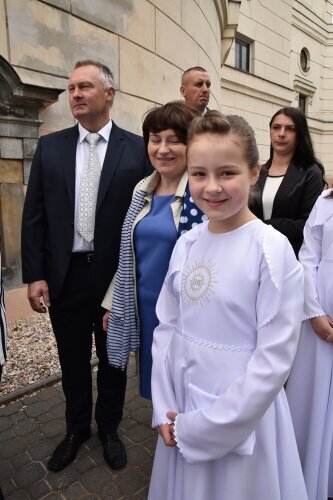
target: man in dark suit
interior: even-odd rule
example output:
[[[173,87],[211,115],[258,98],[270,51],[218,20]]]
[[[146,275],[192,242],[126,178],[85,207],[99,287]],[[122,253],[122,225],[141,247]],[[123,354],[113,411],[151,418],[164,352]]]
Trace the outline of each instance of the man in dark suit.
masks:
[[[181,82],[180,93],[184,98],[186,103],[194,107],[203,115],[208,111],[208,105],[210,96],[211,80],[209,75],[205,69],[199,66],[195,66],[188,69],[183,73]]]
[[[97,384],[98,394],[95,411],[95,417],[103,446],[104,458],[111,468],[117,469],[126,465],[126,451],[117,434],[117,426],[121,422],[126,384],[126,372],[112,367],[108,364],[105,333],[102,328],[103,309],[100,304],[117,268],[118,262],[121,227],[136,183],[152,171],[146,156],[142,138],[120,128],[108,117],[115,93],[112,74],[107,67],[96,61],[87,60],[76,63],[69,79],[69,105],[78,125],[40,138],[32,164],[23,213],[22,230],[22,257],[23,281],[28,284],[28,296],[32,309],[44,313],[48,308],[57,343],[62,373],[62,380],[66,401],[66,436],[54,451],[48,463],[49,470],[59,471],[73,461],[81,444],[89,438],[92,412],[92,381],[90,364],[93,330],[98,360]],[[93,180],[97,178],[96,193],[93,214],[83,214],[83,223],[92,218],[91,238],[82,229],[82,193],[91,154],[98,172],[87,187],[93,191]],[[87,142],[91,136],[97,137],[95,146]]]

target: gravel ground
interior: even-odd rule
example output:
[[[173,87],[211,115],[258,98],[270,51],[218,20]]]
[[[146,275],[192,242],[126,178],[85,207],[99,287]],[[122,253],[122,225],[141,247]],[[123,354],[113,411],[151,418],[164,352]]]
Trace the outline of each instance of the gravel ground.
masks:
[[[40,314],[27,319],[10,322],[8,327],[7,361],[4,365],[0,391],[0,395],[4,395],[21,388],[32,384],[60,372],[56,345],[48,314]]]
[[[48,377],[60,373],[60,368],[55,340],[48,314],[40,314],[27,319],[14,321],[8,324],[7,361],[4,366],[1,382],[0,392],[0,396],[7,394],[15,390],[20,389],[47,378]]]

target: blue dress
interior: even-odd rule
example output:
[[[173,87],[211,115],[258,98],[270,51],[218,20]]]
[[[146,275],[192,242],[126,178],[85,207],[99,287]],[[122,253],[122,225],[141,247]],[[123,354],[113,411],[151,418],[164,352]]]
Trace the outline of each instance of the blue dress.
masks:
[[[134,232],[134,245],[136,261],[137,296],[140,327],[140,343],[139,360],[140,382],[140,395],[151,400],[151,378],[152,360],[151,351],[153,331],[159,323],[155,311],[156,304],[168,267],[172,251],[177,239],[177,230],[174,222],[171,204],[175,199],[174,195],[161,196],[154,194],[150,212],[136,225]]]

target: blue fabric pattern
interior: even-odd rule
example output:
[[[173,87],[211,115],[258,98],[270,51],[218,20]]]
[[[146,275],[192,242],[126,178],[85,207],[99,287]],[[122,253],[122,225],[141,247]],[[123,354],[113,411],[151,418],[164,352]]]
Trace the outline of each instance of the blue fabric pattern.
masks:
[[[190,230],[197,225],[202,222],[207,220],[207,216],[196,206],[191,196],[188,183],[187,183],[184,195],[182,208],[180,216],[180,220],[178,230],[178,236],[180,236],[184,233]]]

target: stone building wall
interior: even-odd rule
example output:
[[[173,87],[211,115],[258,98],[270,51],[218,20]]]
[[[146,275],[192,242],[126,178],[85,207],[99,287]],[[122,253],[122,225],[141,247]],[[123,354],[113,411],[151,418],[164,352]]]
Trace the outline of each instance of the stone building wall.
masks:
[[[194,65],[205,66],[212,78],[211,108],[244,115],[255,129],[262,161],[267,160],[269,147],[268,123],[273,113],[284,105],[298,106],[299,92],[307,94],[307,115],[316,151],[329,173],[333,177],[333,27],[332,22],[333,0],[130,0],[0,0],[0,227],[3,258],[8,285],[15,284],[19,278],[20,217],[31,160],[39,136],[74,124],[67,102],[67,77],[76,60],[89,58],[98,59],[113,69],[117,92],[112,112],[113,119],[122,127],[140,133],[143,114],[154,105],[178,98],[181,75],[184,69]],[[234,33],[251,43],[251,64],[249,73],[235,69]],[[300,66],[300,50],[305,47],[309,54],[309,69],[305,73]],[[1,91],[4,74],[8,71],[11,75],[5,102]]]
[[[180,79],[183,70],[194,65],[205,66],[212,77],[212,106],[219,109],[220,95],[220,71],[222,56],[221,41],[224,29],[228,27],[228,11],[235,10],[233,3],[230,8],[226,0],[126,0],[44,0],[0,0],[0,54],[9,61],[25,83],[66,89],[68,75],[76,60],[86,58],[97,58],[111,67],[114,73],[117,93],[113,115],[119,125],[140,133],[142,114],[155,104],[179,98]],[[56,104],[40,115],[43,122],[41,134],[73,124],[65,93]],[[5,22],[7,16],[7,28]]]
[[[39,136],[74,124],[67,102],[67,76],[78,59],[98,59],[112,69],[115,79],[116,96],[111,114],[117,125],[140,134],[143,114],[156,104],[180,98],[179,88],[182,72],[189,67],[199,65],[207,69],[212,79],[211,108],[220,109],[220,70],[230,48],[237,25],[239,2],[233,0],[80,0],[0,0],[0,225],[4,271],[7,286],[15,286],[20,279],[20,221],[25,189],[32,157]],[[2,83],[6,91],[4,96],[1,91]],[[23,121],[26,128],[22,133]]]
[[[317,155],[322,161],[330,178],[333,177],[333,28],[332,20],[333,10],[333,0],[280,0],[276,3],[269,0],[246,0],[241,3],[237,35],[250,43],[251,61],[249,74],[235,69],[235,44],[233,44],[226,62],[221,71],[222,101],[223,109],[228,112],[238,112],[247,118],[255,129],[260,152],[261,160],[265,161],[269,155],[269,121],[274,112],[284,106],[298,106],[299,92],[307,96],[307,113],[309,126]],[[309,53],[309,67],[307,71],[303,71],[300,64],[300,52],[304,47]]]

